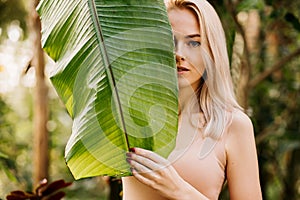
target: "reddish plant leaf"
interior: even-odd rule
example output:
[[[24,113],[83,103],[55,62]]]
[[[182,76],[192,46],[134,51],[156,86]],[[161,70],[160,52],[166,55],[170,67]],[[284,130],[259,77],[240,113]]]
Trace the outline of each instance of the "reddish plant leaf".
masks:
[[[61,200],[65,195],[65,193],[61,191],[59,192],[58,192],[50,196],[44,197],[43,196],[42,200]]]
[[[73,183],[69,182],[65,182],[64,180],[58,180],[54,182],[53,182],[46,187],[44,191],[42,191],[42,196],[46,196],[55,192],[60,189],[70,186]]]
[[[25,199],[37,200],[38,198],[34,194],[21,191],[13,191],[8,195],[6,196],[7,200],[27,200]]]

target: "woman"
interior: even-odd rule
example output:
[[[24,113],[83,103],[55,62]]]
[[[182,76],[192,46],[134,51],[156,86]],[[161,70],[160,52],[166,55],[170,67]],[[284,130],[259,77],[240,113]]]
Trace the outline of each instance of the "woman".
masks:
[[[127,161],[132,166],[133,177],[123,177],[123,188],[124,200],[159,200],[172,199],[185,200],[218,199],[221,190],[225,180],[227,180],[230,195],[230,199],[247,200],[262,199],[259,181],[257,160],[255,143],[252,124],[250,120],[241,110],[234,97],[229,68],[229,64],[224,33],[221,23],[215,11],[206,0],[168,0],[166,4],[171,25],[173,30],[176,53],[176,59],[178,75],[179,93],[179,126],[176,147],[167,160],[153,152],[139,148],[134,148],[131,153],[127,154]]]

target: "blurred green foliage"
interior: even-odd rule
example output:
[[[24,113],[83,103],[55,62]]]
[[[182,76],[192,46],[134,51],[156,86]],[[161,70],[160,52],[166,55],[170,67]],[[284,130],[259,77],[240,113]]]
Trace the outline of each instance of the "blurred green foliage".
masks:
[[[300,96],[300,60],[299,56],[283,63],[281,68],[252,88],[249,88],[249,105],[248,110],[254,124],[257,143],[263,195],[265,200],[279,200],[284,199],[295,200],[300,199]],[[222,19],[226,32],[230,56],[232,51],[232,45],[238,29],[237,25],[233,18],[232,12],[247,12],[253,9],[257,9],[260,18],[259,35],[257,43],[257,50],[251,56],[252,71],[251,78],[255,77],[274,64],[300,47],[299,21],[300,17],[300,1],[264,0],[244,0],[231,2],[231,0],[210,0]],[[32,88],[21,86],[10,93],[0,94],[0,198],[4,198],[10,191],[18,189],[31,190],[32,157]],[[49,97],[50,115],[48,126],[51,141],[50,152],[51,157],[50,176],[52,180],[63,179],[69,182],[74,181],[65,164],[63,156],[65,146],[71,131],[71,120],[54,92],[50,89]],[[14,20],[23,29],[24,33],[28,34],[26,27],[26,10],[28,1],[16,0],[0,0],[0,26],[2,30],[0,37],[2,41],[7,39],[6,29]],[[105,199],[108,192],[107,184],[99,177],[77,181],[67,191],[67,199]],[[267,36],[272,33],[277,37],[276,56],[270,57],[268,50]],[[227,193],[223,192],[220,199],[229,199]],[[227,6],[230,2],[231,7]]]
[[[287,199],[292,200],[296,200],[300,199],[300,94],[300,59],[299,54],[286,62],[282,62],[279,68],[248,91],[248,97],[249,101],[248,110],[254,124],[255,132],[256,136],[260,169],[261,183],[264,199],[277,200]],[[251,1],[245,0],[232,1],[230,0],[209,0],[216,8],[222,19],[230,47],[232,43],[230,39],[233,30],[239,32],[238,27],[232,16],[240,12],[248,12],[255,8],[258,12],[260,20],[259,31],[259,36],[256,41],[257,45],[256,51],[251,52],[249,60],[252,72],[250,80],[258,76],[267,69],[282,61],[284,57],[290,55],[300,48],[300,1],[260,0]],[[269,39],[271,35],[275,44],[269,45]],[[225,191],[221,199],[229,199]]]
[[[4,198],[10,191],[17,190],[32,191],[32,170],[33,166],[32,159],[33,154],[32,149],[32,89],[20,86],[20,88],[4,95],[0,95],[0,128],[1,132],[0,137],[0,198]],[[49,151],[51,160],[50,167],[50,181],[61,179],[72,183],[74,180],[67,167],[64,160],[64,148],[70,134],[71,128],[71,120],[59,99],[52,89],[49,95],[50,117],[48,124],[48,129],[51,142]],[[108,189],[104,181],[100,178],[91,178],[74,182],[71,186],[64,190],[67,194],[65,199],[79,200],[82,199],[105,199],[108,193]]]
[[[0,33],[0,40],[7,37],[7,30],[10,24],[13,23],[17,23],[24,32],[27,33],[27,21],[26,23],[27,17],[27,10],[26,10],[28,1],[24,0],[0,0],[0,28],[2,29]]]

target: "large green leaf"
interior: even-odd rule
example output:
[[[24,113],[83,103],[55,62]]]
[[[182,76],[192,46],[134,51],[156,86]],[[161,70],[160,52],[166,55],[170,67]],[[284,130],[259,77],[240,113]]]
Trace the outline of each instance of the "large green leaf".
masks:
[[[141,147],[152,150],[163,156],[167,157],[174,147],[177,130],[177,118],[178,106],[177,95],[178,91],[171,30],[164,5],[163,0],[71,0],[42,0],[37,8],[42,20],[42,38],[43,48],[56,62],[56,67],[51,78],[53,84],[73,119],[72,134],[65,149],[65,156],[67,164],[76,179],[100,175],[121,176],[131,175],[125,154],[132,147]]]

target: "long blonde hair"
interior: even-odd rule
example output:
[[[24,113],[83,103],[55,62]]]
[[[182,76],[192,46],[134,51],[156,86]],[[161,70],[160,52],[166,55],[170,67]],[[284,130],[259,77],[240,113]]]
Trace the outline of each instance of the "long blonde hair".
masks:
[[[168,11],[175,8],[184,9],[184,8],[191,9],[197,16],[201,32],[201,36],[204,36],[204,40],[208,43],[207,53],[203,52],[202,55],[205,65],[206,73],[204,78],[203,76],[204,82],[199,87],[198,94],[200,109],[203,112],[206,123],[204,131],[204,136],[216,139],[219,139],[224,131],[228,121],[227,119],[228,113],[232,112],[236,109],[241,109],[236,100],[234,93],[232,81],[230,72],[228,56],[226,45],[226,40],[223,28],[219,17],[213,7],[205,0],[165,0],[166,6]]]

